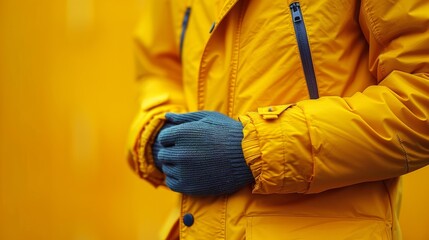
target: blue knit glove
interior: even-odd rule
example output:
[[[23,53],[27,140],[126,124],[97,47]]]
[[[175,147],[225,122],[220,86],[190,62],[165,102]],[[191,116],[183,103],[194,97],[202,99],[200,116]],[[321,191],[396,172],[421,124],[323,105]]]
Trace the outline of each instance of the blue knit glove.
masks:
[[[172,126],[174,126],[174,124],[170,123],[164,123],[164,124],[160,130],[155,138],[154,142],[152,146],[152,154],[154,161],[155,164],[158,170],[162,172],[162,162],[159,160],[158,155],[159,152],[163,147],[160,142],[158,137],[160,132]]]
[[[166,177],[166,183],[168,187],[174,191],[191,195],[217,195],[233,193],[248,184],[254,181],[252,173],[250,169],[245,162],[242,150],[241,143],[243,136],[241,123],[217,112],[202,111],[183,114],[178,114],[166,113],[167,122],[174,125],[161,130],[157,138],[162,146],[158,153],[158,158],[162,165],[162,169]]]

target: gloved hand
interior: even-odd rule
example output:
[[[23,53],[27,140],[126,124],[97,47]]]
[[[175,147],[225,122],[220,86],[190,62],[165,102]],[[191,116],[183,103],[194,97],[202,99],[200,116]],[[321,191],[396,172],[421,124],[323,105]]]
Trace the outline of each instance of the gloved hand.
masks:
[[[242,150],[241,143],[243,136],[241,123],[217,112],[201,111],[184,114],[180,114],[166,113],[167,123],[174,125],[162,129],[159,133],[157,140],[161,143],[162,147],[158,153],[158,159],[162,164],[162,169],[166,177],[166,184],[174,191],[192,195],[219,195],[232,193],[255,180],[250,169],[245,162]]]
[[[155,138],[154,142],[152,145],[152,154],[154,161],[155,164],[158,170],[162,172],[162,162],[159,160],[158,155],[159,152],[163,146],[161,144],[158,137],[160,132],[172,126],[174,126],[174,124],[166,122],[159,131],[156,137]]]

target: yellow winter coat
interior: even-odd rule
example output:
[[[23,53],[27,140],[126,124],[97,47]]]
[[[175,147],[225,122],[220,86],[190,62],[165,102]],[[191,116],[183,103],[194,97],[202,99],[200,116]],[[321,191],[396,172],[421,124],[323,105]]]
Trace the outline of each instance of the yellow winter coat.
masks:
[[[232,195],[216,197],[200,197],[182,196],[179,221],[168,238],[199,239],[401,239],[398,218],[400,199],[400,176],[429,164],[429,2],[422,0],[389,1],[385,0],[323,0],[317,1],[263,0],[203,0],[199,1],[145,0],[142,24],[138,27],[136,41],[139,73],[138,78],[141,85],[141,108],[132,127],[130,137],[130,163],[139,175],[157,186],[163,183],[164,175],[155,168],[151,154],[151,145],[155,134],[162,124],[164,112],[187,112],[201,110],[215,110],[240,120],[244,127],[243,152],[255,178],[255,184],[247,187]],[[185,225],[183,220],[184,214],[192,214],[195,223]]]

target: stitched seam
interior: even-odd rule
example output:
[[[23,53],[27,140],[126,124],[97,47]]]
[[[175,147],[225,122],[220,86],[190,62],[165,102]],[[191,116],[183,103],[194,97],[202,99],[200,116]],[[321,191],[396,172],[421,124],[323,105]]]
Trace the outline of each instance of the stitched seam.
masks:
[[[390,224],[385,218],[375,217],[364,217],[360,216],[360,217],[356,216],[352,217],[340,216],[326,216],[320,215],[292,214],[288,213],[286,214],[278,213],[275,213],[271,214],[250,214],[246,216],[249,217],[254,218],[275,217],[296,218],[309,218],[330,219],[340,220],[357,221],[375,221],[377,222]]]
[[[226,240],[226,228],[227,228],[226,224],[227,208],[228,196],[226,196],[228,195],[224,196],[224,201],[223,212],[221,221],[222,231],[221,229],[221,234],[224,240],[225,238]]]
[[[197,98],[198,98],[197,102],[198,110],[203,110],[205,106],[204,100],[205,96],[205,84],[207,72],[207,60],[206,60],[208,53],[207,48],[210,43],[213,34],[215,30],[214,29],[211,35],[210,33],[210,36],[204,48],[200,64],[198,81]],[[223,18],[230,9],[234,6],[237,1],[230,1],[223,9],[221,13],[218,21],[215,25],[219,25]]]
[[[280,191],[282,192],[284,189],[285,184],[286,180],[286,169],[287,165],[286,154],[286,137],[283,130],[282,132],[281,130],[282,139],[283,151],[283,174],[282,185]],[[280,122],[281,127],[282,131],[284,128],[283,127],[284,123],[283,121]]]
[[[237,74],[237,70],[239,62],[240,37],[242,24],[242,21],[244,17],[244,8],[241,8],[239,16],[239,20],[235,34],[236,36],[234,44],[234,48],[233,53],[231,57],[232,67],[230,77],[228,107],[228,116],[232,117],[233,116],[234,108],[234,103],[236,86]]]
[[[310,152],[311,150],[312,170],[312,174],[309,179],[305,179],[306,182],[307,180],[307,189],[304,191],[308,193],[312,185],[315,174],[315,158],[316,154],[314,150],[312,141],[311,137],[310,128],[310,124],[306,114],[305,113],[304,109],[298,106],[296,107],[300,108],[303,113],[303,114],[307,128],[309,142]]]
[[[238,0],[234,1],[230,1],[227,5],[224,6],[218,16],[216,21],[215,22],[215,27],[211,33],[213,34],[213,33],[217,28],[223,20],[226,14],[228,14],[229,10],[231,10],[238,1]]]
[[[370,24],[370,29],[374,34],[375,38],[380,45],[383,46],[385,45],[383,44],[382,43],[382,37],[380,33],[380,28],[375,19],[373,16],[373,10],[369,5],[368,1],[364,1],[364,7],[366,11],[364,11],[368,14],[366,14],[368,21]]]
[[[406,162],[406,173],[409,173],[409,160],[407,150],[406,152],[405,148],[403,144],[405,142],[400,138],[398,134],[396,135],[401,148],[403,154]]]
[[[186,203],[187,197],[182,194],[181,195],[181,215],[179,220],[180,228],[179,226],[180,232],[180,239],[184,239],[184,233],[186,229],[183,222],[183,217],[185,213],[184,212],[184,206]]]
[[[227,3],[227,4],[222,10],[218,19],[223,19],[223,18],[228,12],[235,4],[238,1],[234,1],[232,0]]]
[[[249,116],[250,124],[252,124],[254,127],[254,131],[255,131],[258,142],[258,146],[260,154],[259,158],[261,162],[261,166],[260,166],[256,176],[256,178],[258,178],[259,181],[256,181],[257,179],[255,179],[256,183],[254,183],[260,186],[261,186],[262,183],[261,178],[262,178],[263,166],[267,165],[266,164],[264,161],[264,159],[261,150],[261,144],[260,135],[257,128],[255,123],[253,119]]]
[[[382,46],[382,51],[385,47],[382,37],[380,33],[380,28],[375,19],[373,16],[373,10],[369,5],[369,1],[364,1],[364,6],[369,25],[370,31],[372,30],[374,37],[380,46]],[[379,64],[380,72],[383,79],[386,75],[386,71],[385,69],[384,62],[380,61],[380,58],[379,60]]]
[[[207,42],[206,48],[205,48],[203,53],[202,58],[200,65],[200,72],[198,80],[198,84],[197,95],[198,100],[197,102],[198,110],[200,110],[204,109],[204,101],[205,93],[204,95],[205,85],[205,81],[207,69],[206,68],[207,47],[208,43]]]
[[[201,59],[199,70],[198,84],[197,95],[198,100],[197,101],[198,110],[203,110],[205,106],[204,100],[205,94],[204,92],[205,88],[205,84],[207,72],[207,63],[206,59],[208,54],[207,48],[210,43],[213,34],[217,27],[216,27],[210,35],[205,45]],[[227,4],[222,10],[218,18],[216,25],[219,25],[224,18],[224,17],[229,11],[237,2],[238,1],[231,1],[227,3]]]

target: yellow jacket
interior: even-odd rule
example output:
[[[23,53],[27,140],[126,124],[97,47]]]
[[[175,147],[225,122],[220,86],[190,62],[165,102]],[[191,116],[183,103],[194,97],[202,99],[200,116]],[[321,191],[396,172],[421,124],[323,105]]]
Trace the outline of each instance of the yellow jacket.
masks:
[[[201,197],[182,196],[179,221],[168,238],[198,239],[401,239],[398,217],[400,201],[400,176],[427,165],[429,160],[429,2],[422,0],[393,1],[381,0],[332,0],[308,1],[274,0],[268,1],[246,0],[189,1],[159,0],[146,0],[142,22],[137,31],[138,80],[141,85],[141,108],[132,127],[130,137],[130,163],[139,175],[157,186],[163,184],[164,175],[155,168],[151,154],[151,146],[155,134],[162,125],[164,112],[187,112],[201,110],[216,110],[241,121],[244,127],[243,152],[255,178],[255,184],[229,196]],[[183,221],[184,214],[192,214],[194,221],[193,226],[186,226]]]

